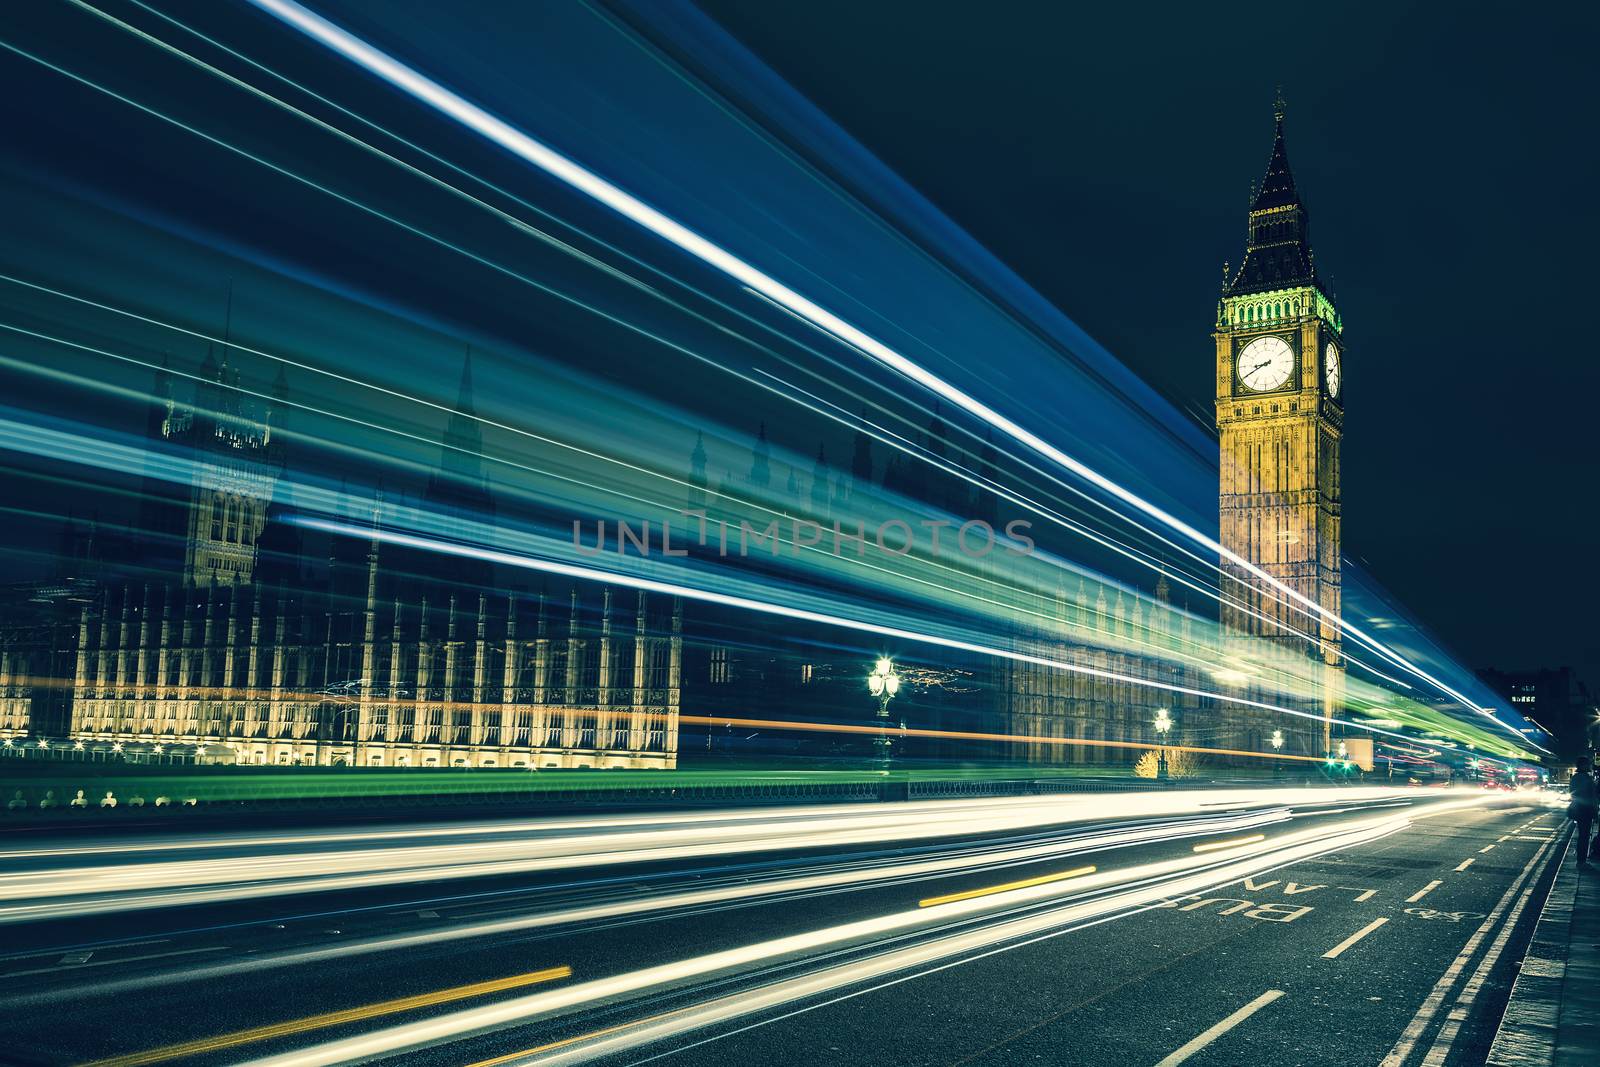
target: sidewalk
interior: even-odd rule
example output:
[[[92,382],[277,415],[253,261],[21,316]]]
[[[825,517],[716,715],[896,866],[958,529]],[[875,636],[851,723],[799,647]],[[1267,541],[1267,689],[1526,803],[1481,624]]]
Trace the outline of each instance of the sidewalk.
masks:
[[[1535,930],[1486,1065],[1490,1067],[1589,1067],[1600,1062],[1600,864],[1579,866],[1569,830],[1562,831],[1568,834],[1568,847]]]

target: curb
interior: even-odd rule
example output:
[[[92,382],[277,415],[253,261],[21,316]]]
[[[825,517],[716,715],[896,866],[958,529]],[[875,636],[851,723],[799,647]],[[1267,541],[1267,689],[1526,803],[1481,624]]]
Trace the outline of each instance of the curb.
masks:
[[[1577,865],[1570,847],[1572,832],[1568,823],[1560,864],[1514,983],[1502,1020],[1484,1067],[1551,1067],[1555,1062],[1557,1030],[1561,1006],[1577,881]]]

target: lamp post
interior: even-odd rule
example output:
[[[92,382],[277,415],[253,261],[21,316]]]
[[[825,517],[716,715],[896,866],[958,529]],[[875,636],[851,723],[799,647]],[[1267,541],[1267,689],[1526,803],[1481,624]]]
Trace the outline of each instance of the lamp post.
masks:
[[[1168,708],[1162,707],[1157,710],[1153,725],[1159,739],[1157,775],[1158,780],[1167,780],[1169,776],[1169,765],[1166,747],[1166,738],[1173,725]]]
[[[882,729],[874,741],[877,752],[877,761],[881,770],[887,771],[890,765],[892,741],[888,736],[889,703],[897,693],[901,680],[889,658],[885,657],[877,660],[873,670],[867,680],[869,691],[879,702],[877,714]]]

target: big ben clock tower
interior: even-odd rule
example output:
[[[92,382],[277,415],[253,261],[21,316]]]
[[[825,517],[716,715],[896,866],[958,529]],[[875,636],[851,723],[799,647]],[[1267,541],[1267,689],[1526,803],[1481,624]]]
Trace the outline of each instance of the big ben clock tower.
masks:
[[[1216,316],[1216,415],[1220,438],[1220,540],[1223,546],[1330,614],[1323,616],[1232,562],[1223,559],[1224,627],[1230,647],[1250,662],[1270,664],[1277,657],[1313,655],[1324,663],[1319,683],[1324,714],[1330,714],[1342,699],[1340,637],[1340,458],[1344,367],[1341,319],[1316,270],[1309,241],[1308,216],[1290,171],[1284,140],[1284,109],[1281,93],[1275,105],[1276,133],[1266,172],[1249,210],[1247,252],[1236,272],[1226,279]]]

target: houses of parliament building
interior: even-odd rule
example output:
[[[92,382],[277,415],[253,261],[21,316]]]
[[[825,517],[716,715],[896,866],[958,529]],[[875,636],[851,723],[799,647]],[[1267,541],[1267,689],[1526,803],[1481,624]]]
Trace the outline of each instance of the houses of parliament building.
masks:
[[[147,484],[137,544],[117,547],[88,523],[68,524],[58,577],[14,590],[0,620],[0,740],[259,765],[673,768],[682,760],[758,754],[857,759],[871,750],[858,727],[874,721],[863,679],[880,650],[851,635],[594,581],[554,579],[535,589],[512,589],[486,564],[429,560],[376,538],[336,537],[314,551],[284,503],[286,390],[281,370],[261,405],[247,405],[236,368],[207,356],[190,403],[179,403],[170,374],[158,376],[146,432],[153,449],[188,461],[188,484]],[[1288,167],[1281,103],[1268,168],[1250,206],[1246,256],[1226,278],[1215,320],[1223,641],[1321,662],[1324,714],[1339,702],[1341,322],[1312,260],[1307,214]],[[1195,648],[1219,652],[1215,628],[1171,604],[1171,585],[1161,576],[1147,595],[1077,577],[1022,611],[1009,646],[1038,658],[1071,658],[1087,672],[910,647],[898,651],[909,671],[895,716],[922,732],[898,750],[902,755],[1044,763],[1131,763],[1163,740],[1264,753],[1268,733],[1287,734],[1284,754],[1323,754],[1328,744],[1325,724],[1227,708],[1191,694],[1213,684]],[[429,511],[492,516],[496,505],[483,471],[469,357],[442,435],[440,466],[421,493]],[[904,465],[879,469],[863,434],[848,472],[835,473],[823,461],[788,476],[796,514],[824,512],[850,485],[891,484]],[[932,502],[955,514],[992,514],[997,501],[983,494]],[[766,492],[773,476],[763,433],[744,480]],[[751,718],[808,722],[805,732],[734,726]],[[705,452],[698,443],[689,454],[690,485],[706,486]],[[1184,725],[1182,738],[1159,738],[1153,725],[1163,714]],[[855,723],[857,731],[833,737],[817,723]]]

